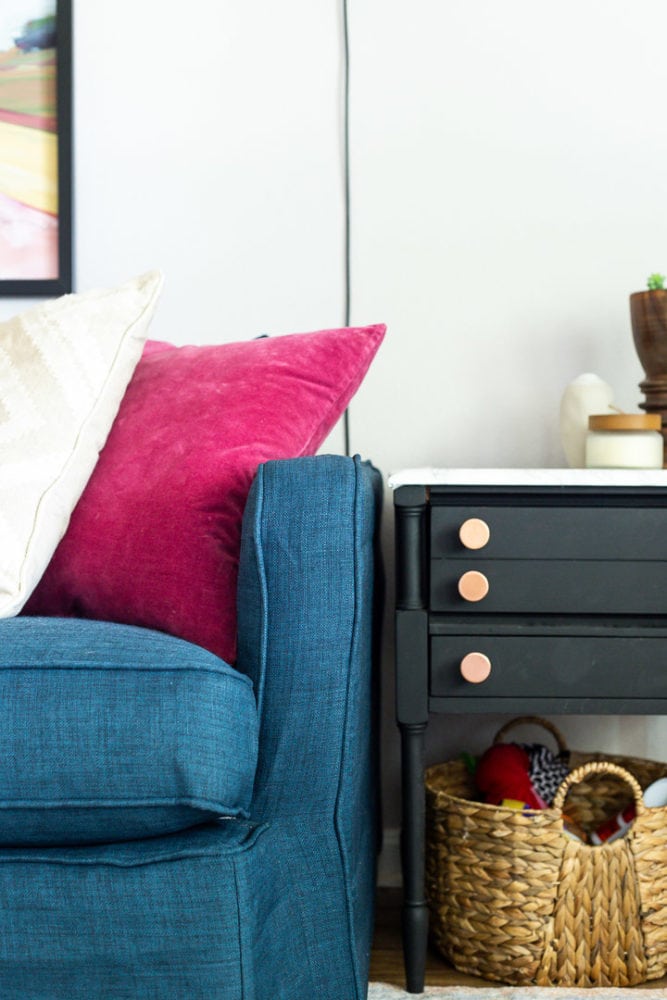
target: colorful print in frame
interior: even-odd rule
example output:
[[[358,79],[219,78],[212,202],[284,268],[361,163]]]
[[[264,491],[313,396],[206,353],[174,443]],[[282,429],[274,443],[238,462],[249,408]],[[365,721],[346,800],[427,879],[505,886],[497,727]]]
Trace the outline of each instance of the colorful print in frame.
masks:
[[[71,121],[71,0],[0,0],[0,296],[58,295],[71,291],[72,262]]]

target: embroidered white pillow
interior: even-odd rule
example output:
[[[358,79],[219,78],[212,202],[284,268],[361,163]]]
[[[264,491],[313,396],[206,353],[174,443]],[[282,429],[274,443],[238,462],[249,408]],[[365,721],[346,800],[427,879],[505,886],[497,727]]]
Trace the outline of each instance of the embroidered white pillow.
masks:
[[[73,510],[95,466],[130,379],[139,360],[163,281],[161,273],[154,270],[112,290],[100,290],[67,296],[38,305],[0,325],[0,619],[17,614],[40,579],[66,529]]]

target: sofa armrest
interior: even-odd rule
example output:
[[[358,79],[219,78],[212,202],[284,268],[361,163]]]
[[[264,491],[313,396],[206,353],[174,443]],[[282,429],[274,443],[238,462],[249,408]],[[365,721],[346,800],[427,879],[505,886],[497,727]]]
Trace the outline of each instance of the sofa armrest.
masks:
[[[253,679],[260,713],[260,752],[252,812],[256,820],[317,814],[331,816],[342,831],[355,826],[355,811],[374,808],[374,771],[372,669],[374,590],[374,540],[380,511],[381,479],[376,469],[360,460],[335,456],[318,456],[265,463],[258,471],[245,511],[239,577],[239,641],[238,668]]]

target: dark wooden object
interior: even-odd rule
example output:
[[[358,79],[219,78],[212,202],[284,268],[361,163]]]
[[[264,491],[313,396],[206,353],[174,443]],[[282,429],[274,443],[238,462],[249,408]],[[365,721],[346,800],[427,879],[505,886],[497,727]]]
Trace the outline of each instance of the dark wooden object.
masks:
[[[635,293],[630,296],[631,323],[635,347],[646,377],[638,386],[645,395],[645,402],[638,404],[647,412],[660,414],[662,426],[661,431],[664,443],[664,456],[663,465],[667,465],[667,289],[653,289]]]

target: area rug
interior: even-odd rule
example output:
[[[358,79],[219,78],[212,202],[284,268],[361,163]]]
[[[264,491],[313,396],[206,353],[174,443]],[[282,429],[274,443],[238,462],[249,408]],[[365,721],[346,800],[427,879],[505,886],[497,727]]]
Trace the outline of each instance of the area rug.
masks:
[[[627,1000],[632,996],[637,1000],[667,1000],[667,990],[638,987],[625,989],[615,988],[578,989],[558,988],[540,988],[491,986],[478,988],[474,987],[428,987],[423,994],[410,994],[395,986],[379,983],[373,983],[369,985],[368,1000],[416,1000],[420,997],[444,1000]]]

